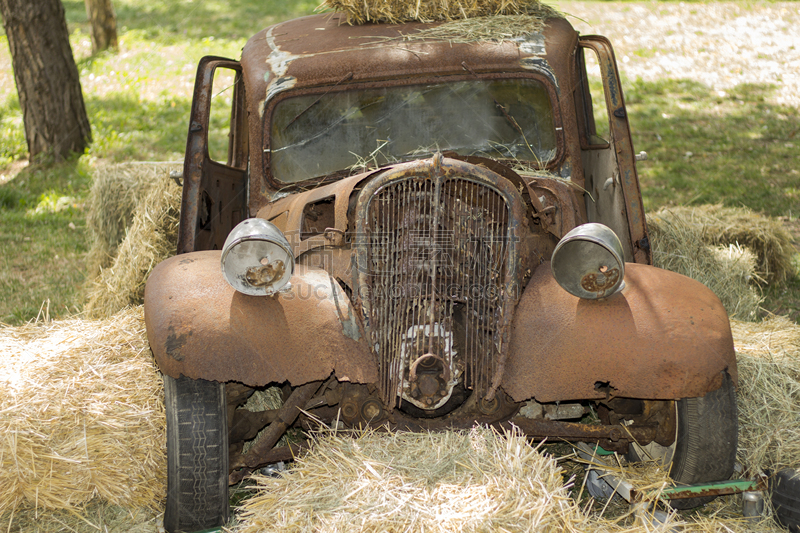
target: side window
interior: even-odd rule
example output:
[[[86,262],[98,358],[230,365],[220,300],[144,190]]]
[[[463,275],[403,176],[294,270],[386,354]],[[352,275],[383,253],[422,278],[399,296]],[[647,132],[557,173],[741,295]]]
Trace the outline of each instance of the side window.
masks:
[[[598,58],[597,54],[591,49],[579,48],[578,59],[579,88],[576,94],[578,101],[575,106],[580,115],[579,119],[582,131],[581,143],[585,149],[608,147],[610,139],[610,130],[608,113]]]
[[[241,122],[246,115],[244,108],[243,85],[240,72],[229,68],[219,67],[215,69],[212,90],[207,145],[209,158],[216,162],[237,168],[243,168],[241,157],[236,154],[242,150],[241,141],[237,136],[246,135],[247,130]]]

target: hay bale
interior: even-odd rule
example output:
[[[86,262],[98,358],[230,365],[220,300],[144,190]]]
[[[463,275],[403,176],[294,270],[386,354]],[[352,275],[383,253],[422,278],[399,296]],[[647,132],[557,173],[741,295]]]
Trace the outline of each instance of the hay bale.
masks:
[[[92,244],[87,256],[87,279],[93,279],[100,274],[101,269],[109,267],[112,263],[118,247],[132,221],[136,206],[152,187],[157,182],[174,170],[181,170],[182,162],[129,162],[118,164],[102,164],[93,170],[93,181],[87,204],[87,226]]]
[[[164,533],[162,513],[141,508],[133,509],[110,504],[99,498],[96,498],[78,512],[65,510],[19,509],[15,513],[0,517],[0,531],[14,533],[62,533],[66,531],[74,533]]]
[[[715,245],[725,245],[736,244],[746,247],[755,253],[757,257],[756,271],[769,282],[783,282],[798,274],[792,262],[792,256],[796,253],[792,243],[792,237],[778,220],[758,214],[745,207],[724,207],[720,205],[703,205],[691,207],[672,207],[659,210],[654,216],[669,223],[679,223],[689,228],[705,243]]]
[[[181,188],[166,175],[160,174],[149,186],[147,192],[136,204],[130,225],[123,240],[119,245],[111,266],[101,270],[99,275],[90,282],[88,289],[88,301],[85,307],[87,313],[90,317],[99,318],[108,317],[130,305],[140,305],[143,300],[145,282],[152,269],[160,262],[176,252],[181,196]]]
[[[730,316],[744,320],[755,320],[763,298],[756,285],[760,279],[755,272],[755,257],[753,253],[739,245],[716,247],[709,245],[704,237],[705,226],[688,222],[682,217],[675,216],[669,211],[663,210],[653,215],[648,215],[647,220],[651,243],[653,262],[655,266],[685,275],[699,281],[711,289],[719,298]]]
[[[452,2],[448,0],[418,0],[410,2],[405,0],[326,0],[320,7],[346,14],[346,23],[359,25],[371,22],[386,23],[449,21],[504,15],[525,15],[531,18],[544,19],[551,17],[561,16],[555,9],[536,0],[474,0],[467,2]]]
[[[719,498],[700,515],[670,512],[665,523],[654,522],[648,514],[638,515],[626,504],[586,501],[584,487],[574,487],[554,458],[530,446],[518,433],[500,435],[484,427],[469,431],[433,433],[320,433],[311,450],[277,478],[254,476],[257,494],[241,506],[234,533],[337,531],[341,533],[356,532],[541,531],[644,533],[682,531],[780,531],[768,518],[757,524],[743,519],[737,497]],[[651,464],[634,468],[614,469],[616,475],[651,488],[665,487],[664,472],[654,472]]]
[[[71,319],[45,324],[31,324],[0,329],[0,451],[0,515],[21,507],[75,511],[97,496],[114,505],[160,510],[165,491],[165,419],[162,396],[162,384],[147,344],[142,307],[124,310],[108,320]]]
[[[356,436],[331,432],[321,435],[309,453],[298,459],[289,473],[277,478],[256,477],[259,494],[245,503],[237,531],[243,533],[270,531],[381,531],[581,531],[582,516],[576,503],[569,498],[569,489],[555,460],[529,446],[526,439],[516,434],[502,436],[482,427],[468,432],[419,433],[384,433],[366,432]]]
[[[731,323],[737,355],[739,374],[738,402],[739,406],[739,461],[752,470],[778,470],[785,467],[797,467],[800,463],[800,327],[786,317],[772,316],[757,324],[734,320]]]

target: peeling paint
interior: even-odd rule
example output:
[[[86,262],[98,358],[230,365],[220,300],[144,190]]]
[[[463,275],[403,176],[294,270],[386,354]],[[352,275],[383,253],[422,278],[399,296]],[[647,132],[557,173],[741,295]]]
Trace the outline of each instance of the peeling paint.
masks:
[[[272,83],[268,84],[267,89],[266,99],[265,103],[273,98],[277,94],[292,88],[296,83],[296,78],[288,76],[285,76],[274,79]]]
[[[304,56],[296,55],[282,51],[280,49],[276,43],[273,33],[278,26],[271,26],[266,34],[266,40],[271,52],[266,61],[269,66],[269,69],[277,79],[285,75],[291,62],[296,59]]]
[[[543,75],[551,81],[556,88],[556,92],[560,94],[560,86],[549,64],[544,57],[531,56],[520,58],[520,64],[522,68],[536,72]],[[522,47],[519,48],[522,52]]]
[[[538,33],[533,33],[531,34],[527,34],[514,40],[519,43],[519,49],[521,53],[528,55],[542,56],[546,55],[545,39],[543,35]]]

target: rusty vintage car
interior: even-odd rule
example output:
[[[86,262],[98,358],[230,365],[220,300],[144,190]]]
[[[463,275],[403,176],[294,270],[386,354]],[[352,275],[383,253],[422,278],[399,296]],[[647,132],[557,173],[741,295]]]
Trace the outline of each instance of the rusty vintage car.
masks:
[[[478,424],[517,428],[532,438],[588,442],[639,459],[650,456],[668,463],[673,480],[685,484],[729,478],[737,449],[736,362],[728,317],[718,298],[700,283],[653,266],[626,108],[612,47],[603,36],[580,36],[564,18],[548,17],[539,30],[497,42],[454,42],[426,35],[432,23],[346,25],[339,14],[303,17],[269,27],[248,40],[240,61],[206,56],[198,68],[185,159],[178,254],[157,266],[146,284],[145,309],[148,339],[165,381],[168,453],[167,531],[193,531],[221,525],[228,517],[228,487],[255,470],[292,457],[303,444],[274,447],[287,430],[322,423],[345,428],[376,427],[411,431],[466,428]],[[226,69],[234,75],[227,159],[219,162],[208,154],[209,115],[215,72]],[[280,386],[284,402],[279,409],[251,412],[240,407],[255,391]],[[597,62],[603,89],[592,94],[586,67],[587,57]],[[675,504],[686,507],[704,502],[695,498]]]

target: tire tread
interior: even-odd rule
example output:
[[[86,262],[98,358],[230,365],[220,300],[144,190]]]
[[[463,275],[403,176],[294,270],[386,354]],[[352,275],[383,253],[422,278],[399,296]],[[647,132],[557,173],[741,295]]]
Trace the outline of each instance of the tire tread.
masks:
[[[777,522],[794,533],[800,533],[800,471],[792,469],[786,469],[778,472],[774,477],[771,484],[772,486],[771,499]]]
[[[228,519],[228,463],[226,399],[223,384],[214,382],[183,377],[176,379],[164,375],[167,418],[168,477],[167,503],[164,520],[165,528],[168,533],[191,532],[222,526]]]

